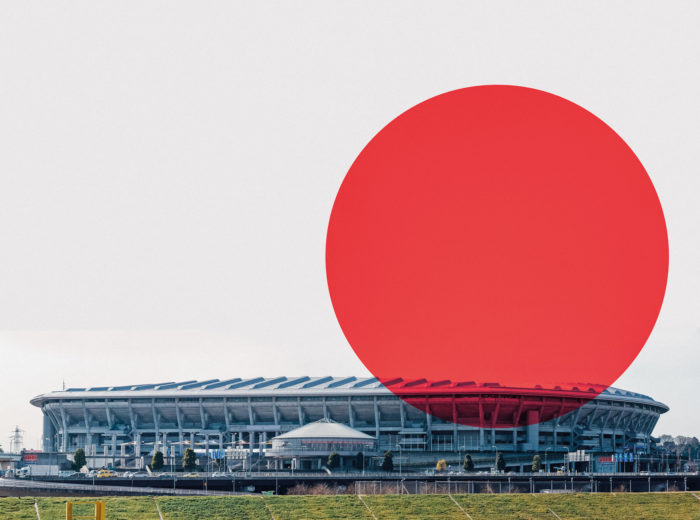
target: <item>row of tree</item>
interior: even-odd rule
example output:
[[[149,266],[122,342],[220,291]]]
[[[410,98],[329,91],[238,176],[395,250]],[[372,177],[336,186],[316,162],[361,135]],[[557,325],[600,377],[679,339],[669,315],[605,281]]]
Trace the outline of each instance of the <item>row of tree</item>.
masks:
[[[505,471],[506,467],[505,459],[501,453],[497,451],[496,457],[494,463],[494,467],[499,471]],[[474,471],[474,464],[470,454],[465,454],[465,456],[462,465],[463,471],[470,472]],[[447,468],[447,464],[445,459],[442,459],[437,462],[436,467],[436,471],[445,471]]]
[[[687,458],[694,460],[700,458],[700,442],[697,437],[680,436],[662,435],[659,438],[657,445],[661,450],[667,454],[673,454],[681,457],[685,459]]]
[[[196,454],[193,449],[187,448],[184,452],[182,462],[182,468],[186,471],[193,471],[196,467]],[[80,471],[87,463],[85,452],[81,447],[74,452],[73,461],[73,469],[76,471]],[[152,471],[160,471],[164,466],[164,456],[161,451],[157,451],[153,454],[150,467]]]

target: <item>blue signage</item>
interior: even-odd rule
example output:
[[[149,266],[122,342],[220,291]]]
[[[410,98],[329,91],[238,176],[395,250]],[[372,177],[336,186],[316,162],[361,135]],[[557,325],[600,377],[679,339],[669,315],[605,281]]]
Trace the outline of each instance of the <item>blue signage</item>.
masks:
[[[221,449],[215,449],[210,451],[211,457],[213,459],[217,460],[224,459],[225,457],[225,450]]]

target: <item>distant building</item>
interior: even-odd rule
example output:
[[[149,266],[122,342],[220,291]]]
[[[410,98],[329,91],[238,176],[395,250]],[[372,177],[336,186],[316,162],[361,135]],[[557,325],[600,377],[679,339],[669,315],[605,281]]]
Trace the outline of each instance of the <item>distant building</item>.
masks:
[[[282,449],[270,440],[320,419],[329,419],[372,437],[378,452],[391,449],[404,468],[433,468],[437,459],[445,458],[449,464],[457,464],[468,451],[479,469],[493,464],[493,451],[501,451],[512,468],[529,467],[534,453],[540,453],[549,464],[566,462],[568,452],[580,450],[603,455],[627,451],[649,453],[653,443],[651,435],[660,415],[669,407],[641,394],[613,388],[604,389],[590,385],[527,389],[502,387],[494,383],[482,384],[458,382],[396,379],[383,385],[375,378],[306,376],[175,382],[107,387],[75,388],[43,394],[30,401],[44,413],[43,439],[45,451],[71,452],[84,447],[91,467],[106,465],[141,468],[155,450],[162,450],[170,464],[177,464],[185,448],[191,446],[205,454],[212,449],[225,449],[235,457],[261,466],[264,453]],[[438,418],[454,413],[455,422]]]

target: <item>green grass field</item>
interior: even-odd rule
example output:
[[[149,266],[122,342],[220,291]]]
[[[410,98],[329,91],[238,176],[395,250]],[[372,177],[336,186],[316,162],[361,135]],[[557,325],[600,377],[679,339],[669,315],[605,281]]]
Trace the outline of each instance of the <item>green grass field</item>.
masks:
[[[172,497],[106,497],[107,520],[159,520],[156,501],[165,520],[338,520],[353,519],[373,520],[372,512],[378,520],[437,520],[468,519],[529,520],[533,519],[566,520],[700,520],[700,500],[691,493],[661,493],[548,495],[506,494],[452,495],[453,499],[446,495],[363,495],[364,504],[356,495],[318,496],[302,496]],[[34,498],[0,498],[0,520],[37,520]],[[41,520],[64,520],[66,499],[62,498],[36,498]],[[74,508],[74,515],[90,514],[90,506],[84,504]],[[78,499],[79,503],[89,499]]]

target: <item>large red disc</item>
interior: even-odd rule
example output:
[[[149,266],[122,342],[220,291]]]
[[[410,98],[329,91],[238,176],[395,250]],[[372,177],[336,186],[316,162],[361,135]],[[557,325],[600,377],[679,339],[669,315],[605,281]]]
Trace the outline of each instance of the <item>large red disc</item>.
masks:
[[[657,319],[665,291],[668,267],[668,241],[661,205],[650,178],[634,153],[608,125],[580,106],[544,91],[512,86],[480,86],[443,93],[408,110],[384,127],[360,153],[341,184],[330,218],[326,248],[327,279],[334,310],[347,340],[366,367],[382,381],[403,380],[450,381],[437,386],[452,388],[459,382],[498,383],[503,387],[548,388],[563,384],[596,383],[603,389],[616,380],[640,352]]]

